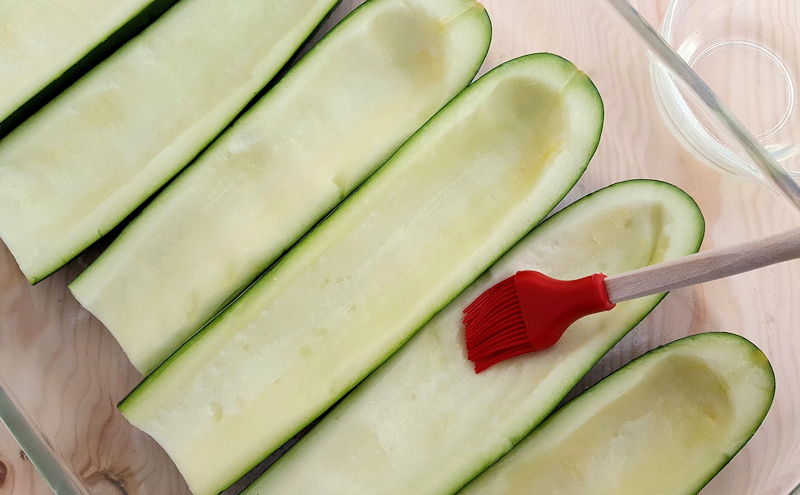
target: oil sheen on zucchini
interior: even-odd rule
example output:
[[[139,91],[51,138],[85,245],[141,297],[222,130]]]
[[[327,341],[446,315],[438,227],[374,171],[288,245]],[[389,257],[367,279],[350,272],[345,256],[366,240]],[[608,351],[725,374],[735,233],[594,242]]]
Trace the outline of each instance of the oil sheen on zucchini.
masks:
[[[547,220],[505,255],[478,280],[436,316],[399,351],[330,412],[316,427],[246,491],[250,495],[311,493],[318,494],[453,494],[512,448],[542,420],[605,353],[655,307],[663,296],[654,296],[618,304],[614,310],[584,318],[572,325],[557,344],[548,350],[507,360],[478,375],[466,357],[462,319],[464,308],[489,287],[523,269],[538,270],[557,278],[573,279],[597,272],[613,274],[693,253],[699,249],[705,226],[695,202],[675,186],[653,181],[629,181],[607,187],[575,203]]]
[[[228,486],[327,409],[393,353],[427,321],[536,224],[557,204],[582,174],[596,148],[602,127],[603,104],[591,80],[566,60],[548,53],[518,58],[495,69],[470,86],[423,126],[382,168],[245,293],[157,369],[119,407],[132,424],[153,436],[171,456],[196,494],[214,493]]]
[[[485,11],[471,0],[371,0],[355,11],[294,67],[273,89],[173,182],[70,287],[77,299],[112,331],[134,365],[145,375],[153,370],[397,150],[420,126],[472,81],[488,49],[492,29]]]
[[[684,338],[645,354],[611,375],[566,405],[544,422],[507,455],[466,487],[462,494],[516,495],[523,493],[589,493],[601,495],[670,495],[698,493],[732,458],[752,436],[769,410],[775,392],[775,378],[766,356],[754,345],[742,337],[726,333],[707,333]]]
[[[1,0],[0,5],[0,135],[4,134],[6,120],[32,98],[61,79],[78,65],[89,65],[113,51],[116,47],[172,4],[176,0],[53,0],[43,1],[21,0]]]
[[[279,70],[335,4],[335,0],[183,0],[0,141],[0,235],[32,284],[53,272],[114,227],[195,157],[242,109]]]

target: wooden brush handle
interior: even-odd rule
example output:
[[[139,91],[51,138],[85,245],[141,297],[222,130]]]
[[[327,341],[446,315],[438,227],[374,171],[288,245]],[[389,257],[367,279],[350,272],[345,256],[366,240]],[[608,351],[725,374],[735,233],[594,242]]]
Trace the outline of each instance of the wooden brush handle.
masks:
[[[783,233],[737,245],[715,249],[606,278],[605,282],[610,301],[615,303],[647,296],[723,278],[792,259],[800,258],[800,227]]]

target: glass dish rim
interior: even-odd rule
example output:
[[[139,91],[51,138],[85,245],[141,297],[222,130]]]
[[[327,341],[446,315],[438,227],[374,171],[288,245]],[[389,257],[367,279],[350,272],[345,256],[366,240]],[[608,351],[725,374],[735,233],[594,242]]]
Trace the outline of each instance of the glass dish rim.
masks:
[[[601,10],[619,26],[625,32],[633,32],[636,36],[632,36],[649,55],[653,64],[661,64],[660,68],[668,71],[676,80],[681,82],[685,90],[694,95],[706,106],[709,111],[751,157],[761,180],[767,187],[780,194],[800,211],[800,186],[774,159],[768,152],[691,68],[664,39],[654,27],[646,21],[627,0],[594,0]],[[58,459],[58,455],[34,422],[29,418],[14,397],[2,376],[0,376],[0,418],[53,491],[60,495],[90,495],[72,472],[64,469]],[[790,491],[787,495],[800,495],[800,484]]]

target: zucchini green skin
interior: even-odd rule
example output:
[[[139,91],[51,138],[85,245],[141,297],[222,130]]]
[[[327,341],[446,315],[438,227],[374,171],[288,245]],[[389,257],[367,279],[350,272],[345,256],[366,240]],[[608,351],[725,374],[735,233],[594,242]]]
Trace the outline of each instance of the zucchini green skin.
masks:
[[[234,3],[211,0],[182,0],[0,141],[0,235],[30,282],[39,282],[111,230],[182,169],[226,127],[281,68],[334,6],[337,0],[240,0]]]
[[[195,492],[212,493],[229,485],[312,421],[397,350],[425,323],[549,212],[564,197],[584,171],[597,146],[602,126],[602,102],[592,82],[569,62],[552,54],[536,54],[513,60],[491,71],[455,98],[414,135],[383,167],[252,287],[150,375],[118,406],[128,420],[160,442],[176,463]],[[212,475],[216,460],[241,456],[240,465]],[[318,328],[316,322],[325,322],[328,328]],[[197,481],[204,476],[216,481]]]
[[[428,11],[412,2],[393,1],[368,1],[353,12],[308,53],[252,108],[227,130],[142,211],[101,256],[69,286],[75,298],[109,328],[140,373],[148,375],[284,253],[393,154],[424,123],[472,81],[488,51],[492,28],[485,12],[440,23],[436,11]]]
[[[652,494],[698,493],[743,447],[762,423],[774,398],[775,376],[767,358],[753,343],[738,335],[714,332],[695,335],[678,340],[642,355],[598,383],[551,415],[507,455],[462,490],[463,495],[486,493],[510,495],[535,490],[540,487],[573,483],[592,486],[593,493],[641,493],[643,489]],[[575,443],[569,435],[584,427],[587,418],[611,430],[596,429],[589,433],[589,440],[617,448],[620,441],[631,442],[633,451],[621,459],[614,456],[615,465],[601,469],[602,473],[585,474],[585,478],[578,474],[585,467],[582,449],[569,450]],[[632,428],[623,434],[619,428],[631,423],[645,421],[655,413],[667,418],[674,416],[675,426],[667,431],[651,420],[649,429]],[[658,406],[652,395],[663,397],[670,393],[688,405],[684,408]],[[558,455],[561,462],[576,468],[548,469],[543,465],[543,456]],[[615,402],[637,402],[652,406],[632,413],[630,405],[614,408]],[[669,464],[668,480],[653,479],[659,477]],[[676,442],[683,448],[683,456],[674,452]],[[659,447],[669,445],[670,452],[664,454]],[[704,434],[699,438],[691,433],[697,429]],[[614,418],[614,411],[629,418]],[[659,434],[669,436],[668,441],[660,440]],[[654,469],[655,473],[645,472],[647,468]]]
[[[563,398],[609,349],[633,328],[664,298],[664,294],[619,304],[614,310],[582,319],[569,328],[558,344],[546,351],[507,360],[476,376],[465,354],[461,319],[463,308],[488,288],[521,269],[535,269],[566,280],[601,271],[612,274],[697,252],[702,241],[705,221],[693,200],[681,190],[664,182],[637,180],[615,184],[583,198],[545,221],[497,262],[483,276],[431,320],[408,343],[346,397],[321,422],[246,491],[249,495],[275,493],[454,493],[506,453],[551,412]]]
[[[60,62],[50,65],[32,81],[28,78],[25,90],[0,96],[0,139],[31,116],[49,101],[79,79],[84,74],[135,36],[172,6],[178,0],[129,0],[125,2],[117,1],[120,5],[120,9],[114,12],[93,30],[82,27],[84,31],[89,31],[83,44],[76,45],[61,39],[50,48],[59,52]],[[30,0],[18,0],[18,6],[11,6],[11,11],[2,10],[4,19],[15,14],[14,10],[20,6],[30,6]],[[66,18],[65,13],[53,4],[54,15]],[[4,47],[0,43],[0,62]],[[70,0],[68,8],[74,6],[75,0]],[[0,25],[0,35],[4,28]],[[106,5],[114,3],[109,1]]]

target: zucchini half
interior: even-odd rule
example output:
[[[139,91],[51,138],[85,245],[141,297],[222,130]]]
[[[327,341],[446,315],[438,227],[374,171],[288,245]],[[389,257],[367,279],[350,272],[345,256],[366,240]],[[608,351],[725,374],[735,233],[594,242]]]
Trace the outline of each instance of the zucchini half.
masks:
[[[69,285],[77,300],[108,327],[134,364],[145,376],[158,366],[395,152],[421,125],[471,82],[485,57],[492,33],[486,11],[472,0],[371,0],[354,11],[305,57],[146,208],[92,266]]]
[[[580,178],[596,148],[602,127],[603,104],[592,82],[565,59],[549,54],[536,54],[502,64],[465,90],[420,129],[385,165],[244,294],[150,375],[119,407],[130,422],[155,438],[175,461],[195,494],[215,493],[229,485],[325,411],[410,338],[412,334],[545,216]]]
[[[280,69],[335,4],[337,0],[181,0],[143,31],[0,141],[0,234],[31,284],[43,279],[112,229],[171,178],[217,136]]]
[[[705,230],[702,215],[692,199],[676,187],[661,182],[638,180],[614,184],[574,203],[544,222],[489,269],[483,276],[429,322],[410,342],[340,403],[320,423],[248,489],[247,494],[411,494],[453,494],[507,452],[549,414],[593,365],[660,302],[661,295],[620,303],[612,311],[583,318],[571,326],[558,343],[550,349],[503,361],[477,376],[466,354],[461,311],[489,287],[521,270],[534,269],[558,278],[574,279],[599,271],[610,275],[697,252]]]
[[[6,134],[14,124],[18,124],[28,115],[22,107],[28,107],[31,99],[45,91],[50,98],[64,89],[72,78],[103,59],[168,8],[177,0],[53,0],[43,1],[21,0],[3,0],[0,5],[0,136]]]
[[[506,456],[466,487],[462,494],[583,493],[616,495],[631,494],[673,495],[698,493],[733,457],[754,434],[769,410],[775,391],[775,378],[767,357],[747,339],[729,333],[707,333],[681,339],[643,355],[603,380],[566,405],[544,422]]]

